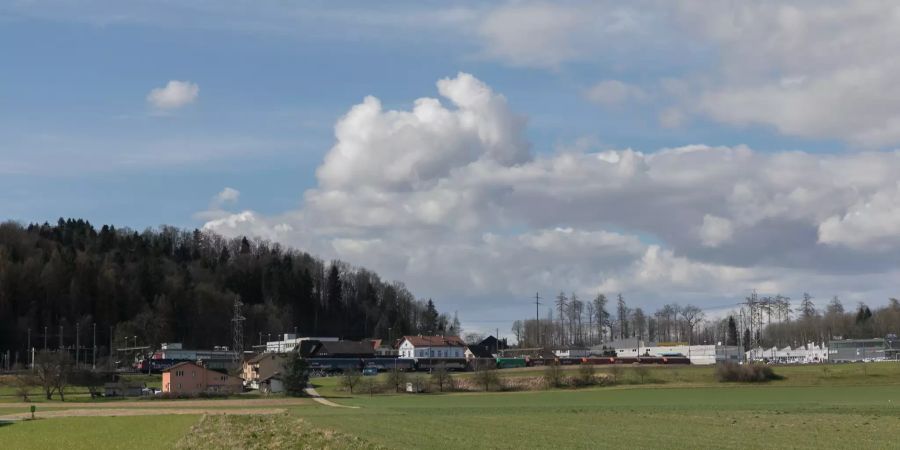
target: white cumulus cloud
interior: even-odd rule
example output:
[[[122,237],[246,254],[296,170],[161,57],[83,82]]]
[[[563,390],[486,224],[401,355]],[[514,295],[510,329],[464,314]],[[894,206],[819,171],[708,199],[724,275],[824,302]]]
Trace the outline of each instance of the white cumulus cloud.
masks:
[[[168,110],[177,109],[195,102],[199,95],[199,86],[195,83],[187,81],[170,80],[164,87],[152,89],[146,97],[148,103],[155,108],[163,110]]]
[[[586,293],[622,291],[648,305],[675,300],[717,305],[755,289],[792,293],[805,290],[861,296],[884,294],[894,285],[887,275],[900,271],[890,252],[872,253],[871,242],[900,251],[900,240],[889,238],[900,203],[896,201],[900,171],[900,152],[816,154],[793,151],[761,153],[745,146],[723,147],[692,145],[645,153],[627,149],[531,154],[523,119],[510,110],[505,98],[468,73],[438,81],[438,91],[450,104],[426,97],[415,101],[411,110],[385,110],[373,96],[354,106],[335,125],[335,143],[317,172],[319,185],[305,192],[303,208],[269,217],[249,210],[210,219],[203,227],[228,235],[245,234],[263,236],[301,247],[326,258],[337,257],[375,269],[387,277],[404,280],[417,293],[458,302],[478,298],[458,307],[489,308],[484,299],[509,299],[562,289]],[[869,238],[859,243],[847,239],[862,232]]]

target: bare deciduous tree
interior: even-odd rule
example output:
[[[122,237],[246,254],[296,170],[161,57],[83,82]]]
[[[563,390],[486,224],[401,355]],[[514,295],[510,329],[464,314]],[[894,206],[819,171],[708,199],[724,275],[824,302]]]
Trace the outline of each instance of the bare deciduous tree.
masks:
[[[450,373],[447,369],[445,364],[441,363],[431,371],[431,379],[434,384],[438,387],[439,392],[443,392],[445,388],[451,387],[452,383],[452,377]]]
[[[341,375],[340,384],[342,388],[348,389],[351,394],[353,393],[353,390],[360,380],[361,376],[359,370],[353,369],[345,369]]]

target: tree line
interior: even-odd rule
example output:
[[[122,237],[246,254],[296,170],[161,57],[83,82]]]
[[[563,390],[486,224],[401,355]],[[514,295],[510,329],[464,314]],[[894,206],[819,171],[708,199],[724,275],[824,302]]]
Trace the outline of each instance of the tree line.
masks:
[[[228,239],[211,232],[165,226],[141,232],[105,225],[98,229],[81,219],[61,219],[56,223],[23,225],[13,222],[0,223],[0,351],[11,350],[23,362],[26,345],[39,349],[73,348],[79,335],[81,349],[92,346],[95,327],[100,354],[107,354],[111,337],[114,348],[129,342],[156,347],[160,342],[183,342],[186,348],[205,348],[231,344],[233,305],[238,298],[243,304],[245,349],[285,332],[352,339],[371,338],[390,339],[406,334],[427,333],[458,334],[459,321],[438,312],[432,300],[419,300],[400,282],[385,282],[374,272],[339,261],[326,262],[304,252],[259,239],[243,237]]]
[[[873,309],[860,301],[855,308],[846,310],[838,296],[832,297],[824,307],[817,307],[812,296],[805,292],[795,306],[789,297],[781,295],[759,296],[755,293],[749,296],[732,312],[709,319],[702,309],[693,305],[665,304],[651,313],[646,312],[640,307],[629,307],[621,293],[612,302],[603,292],[588,300],[581,300],[577,294],[560,292],[554,299],[553,308],[547,309],[539,321],[535,319],[515,320],[511,329],[521,347],[590,346],[609,343],[618,339],[635,338],[645,342],[680,342],[696,344],[713,344],[740,345],[748,349],[754,346],[800,347],[810,344],[826,344],[830,340],[838,338],[871,338],[900,333],[900,301],[892,297],[886,306]]]
[[[789,297],[780,295],[772,296],[757,296],[754,292],[737,311],[733,311],[727,319],[723,319],[713,326],[728,328],[727,320],[735,321],[735,328],[742,330],[740,335],[730,340],[739,342],[746,349],[757,346],[770,347],[802,346],[827,344],[830,340],[844,338],[864,339],[869,338],[883,338],[890,334],[900,333],[900,299],[889,298],[887,305],[872,309],[863,302],[858,302],[854,307],[846,308],[839,296],[834,296],[821,306],[817,306],[814,297],[808,293],[803,293],[794,307]],[[757,327],[752,325],[755,316]]]
[[[705,315],[701,309],[693,305],[666,304],[652,314],[646,312],[640,307],[630,307],[621,293],[616,296],[614,303],[603,293],[598,294],[592,299],[582,301],[575,292],[567,296],[563,291],[554,298],[554,308],[547,310],[545,316],[539,319],[514,320],[511,330],[521,347],[576,346],[589,346],[606,343],[619,339],[635,338],[646,341],[687,341],[698,342],[700,335],[698,325],[703,322]]]

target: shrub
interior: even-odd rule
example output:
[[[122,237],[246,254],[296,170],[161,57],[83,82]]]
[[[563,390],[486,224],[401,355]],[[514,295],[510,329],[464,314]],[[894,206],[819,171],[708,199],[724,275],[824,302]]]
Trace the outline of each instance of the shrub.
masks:
[[[763,364],[751,364],[741,365],[729,362],[716,366],[716,379],[721,382],[765,382],[773,380],[778,380],[783,378],[775,373],[771,367]]]
[[[612,379],[612,384],[618,384],[622,369],[618,364],[613,364],[609,366],[607,371]]]
[[[397,393],[401,392],[405,390],[408,379],[407,373],[400,369],[395,368],[387,372],[387,378],[385,382],[385,388],[389,390],[393,389]]]
[[[378,393],[382,393],[383,387],[376,380],[374,376],[365,376],[360,383],[363,390],[371,396]]]
[[[433,369],[431,373],[431,380],[438,389],[439,392],[442,392],[446,389],[452,389],[452,384],[453,380],[451,375],[443,363]]]
[[[649,374],[649,367],[642,365],[638,365],[633,368],[634,373],[636,377],[640,379],[640,383],[643,384],[645,379]]]
[[[356,387],[362,376],[360,371],[356,369],[344,369],[340,377],[339,386],[353,394],[354,387]]]
[[[482,387],[484,391],[489,391],[493,388],[501,388],[501,382],[499,377],[496,372],[496,369],[489,365],[485,364],[477,367],[474,377],[475,382]]]
[[[595,373],[595,368],[593,364],[584,364],[580,366],[579,365],[577,377],[575,379],[575,384],[578,386],[591,386],[596,384]]]
[[[557,361],[546,365],[544,371],[544,376],[545,380],[549,387],[557,388],[564,386],[564,378],[562,368]]]

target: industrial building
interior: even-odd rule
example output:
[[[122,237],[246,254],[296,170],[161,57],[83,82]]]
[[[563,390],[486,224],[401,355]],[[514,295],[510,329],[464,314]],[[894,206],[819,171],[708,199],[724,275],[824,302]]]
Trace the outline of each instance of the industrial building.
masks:
[[[265,352],[272,353],[285,353],[293,351],[302,343],[307,341],[336,342],[340,340],[338,337],[299,337],[297,334],[286,333],[282,335],[282,340],[272,341],[267,341],[265,345]]]
[[[698,365],[709,365],[726,362],[739,362],[744,358],[739,346],[727,346],[719,344],[711,345],[690,345],[681,342],[647,343],[634,338],[614,341],[602,346],[591,347],[591,353],[600,356],[610,349],[614,349],[618,357],[659,356],[683,356],[689,358],[691,364]]]
[[[895,335],[891,335],[886,338],[858,339],[849,339],[833,340],[829,342],[828,351],[828,358],[830,362],[836,362],[879,361],[889,359],[897,359],[897,350],[900,346]]]
[[[796,348],[789,347],[780,348],[776,347],[766,348],[759,347],[751,349],[745,353],[747,361],[763,361],[780,364],[798,364],[819,363],[828,361],[829,357],[829,348],[811,343],[805,346]]]

